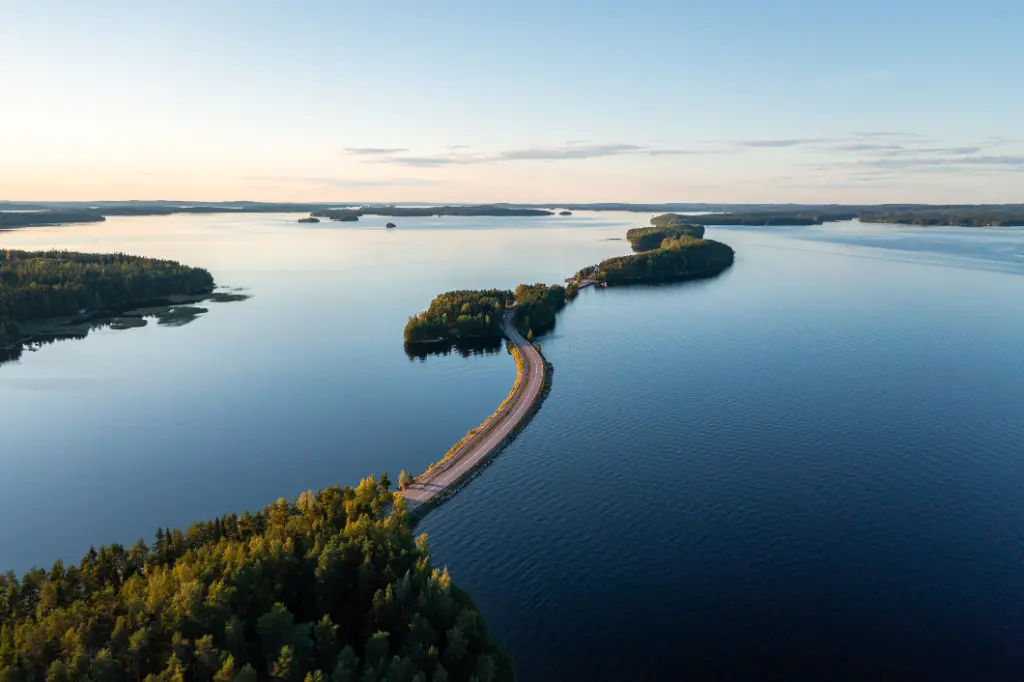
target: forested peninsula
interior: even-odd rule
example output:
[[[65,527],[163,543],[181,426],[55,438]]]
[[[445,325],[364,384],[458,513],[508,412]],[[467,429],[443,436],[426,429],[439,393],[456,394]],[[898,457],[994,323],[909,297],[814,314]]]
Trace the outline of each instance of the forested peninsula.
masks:
[[[63,318],[69,321],[94,319],[146,303],[178,296],[205,295],[213,291],[214,283],[212,275],[204,269],[185,266],[173,261],[118,254],[91,254],[62,251],[31,252],[3,249],[0,253],[0,345],[18,344],[32,339],[40,322]]]
[[[447,572],[432,568],[425,535],[414,539],[405,503],[385,475],[365,479],[357,486],[303,493],[295,502],[282,499],[256,513],[232,514],[192,525],[187,531],[158,529],[153,544],[140,540],[129,548],[117,544],[90,550],[77,566],[57,561],[49,571],[36,568],[19,579],[11,573],[0,576],[0,682],[187,682],[442,682],[447,681],[508,682],[515,678],[509,654],[493,640],[469,597],[453,584]]]

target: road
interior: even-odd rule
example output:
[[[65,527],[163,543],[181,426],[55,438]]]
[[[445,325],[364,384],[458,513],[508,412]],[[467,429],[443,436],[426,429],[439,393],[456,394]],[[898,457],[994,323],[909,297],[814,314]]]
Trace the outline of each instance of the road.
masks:
[[[545,367],[539,352],[517,332],[513,324],[513,314],[510,310],[503,319],[503,329],[507,338],[518,349],[522,359],[522,375],[518,385],[503,406],[471,436],[463,443],[459,450],[443,460],[431,470],[416,478],[415,482],[404,491],[403,495],[410,511],[450,489],[455,489],[473,469],[500,450],[510,433],[526,419],[531,408],[538,399],[543,388]]]

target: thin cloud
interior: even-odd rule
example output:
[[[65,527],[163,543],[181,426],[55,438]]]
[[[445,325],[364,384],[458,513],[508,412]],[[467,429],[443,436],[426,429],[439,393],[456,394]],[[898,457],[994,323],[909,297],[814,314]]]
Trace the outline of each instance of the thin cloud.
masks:
[[[648,151],[645,147],[633,144],[603,144],[595,145],[573,144],[567,144],[561,147],[535,148],[523,149],[500,152],[497,156],[497,160],[549,160],[582,159],[640,153]]]
[[[357,155],[370,157],[374,162],[414,167],[429,167],[525,161],[558,161],[579,160],[620,156],[662,156],[710,153],[716,152],[685,149],[656,148],[630,143],[589,144],[573,141],[554,146],[542,146],[504,150],[492,153],[475,154],[457,151],[467,147],[461,145],[445,147],[450,151],[444,154],[411,156],[391,150],[375,153],[366,148]]]
[[[386,148],[364,147],[357,147],[355,148],[345,148],[345,152],[352,155],[375,156],[379,156],[396,154],[408,152],[408,148]]]
[[[820,143],[826,141],[822,138],[803,138],[801,139],[775,139],[747,140],[735,141],[729,144],[735,147],[742,148],[758,149],[763,148],[787,148]]]

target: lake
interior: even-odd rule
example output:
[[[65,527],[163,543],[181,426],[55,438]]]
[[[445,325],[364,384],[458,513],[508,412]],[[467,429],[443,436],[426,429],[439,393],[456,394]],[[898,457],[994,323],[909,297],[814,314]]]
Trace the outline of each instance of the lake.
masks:
[[[1024,229],[926,229],[843,223],[815,227],[707,229],[737,250],[735,267],[713,281],[584,291],[540,342],[555,368],[553,390],[532,423],[476,480],[424,521],[436,565],[446,564],[512,652],[522,680],[611,679],[1007,679],[1024,672],[1024,276]],[[579,213],[567,218],[403,218],[395,230],[381,229],[385,218],[307,226],[283,215],[114,218],[106,223],[0,232],[4,247],[119,251],[170,258],[211,269],[219,284],[247,288],[250,301],[207,305],[211,311],[184,327],[93,332],[86,340],[55,343],[0,367],[0,516],[0,566],[21,570],[83,555],[91,544],[152,539],[156,527],[181,525],[381,471],[417,473],[491,412],[512,387],[515,365],[505,353],[409,359],[400,342],[405,321],[443,290],[559,281],[583,266],[628,251],[624,230],[647,221],[647,214]]]

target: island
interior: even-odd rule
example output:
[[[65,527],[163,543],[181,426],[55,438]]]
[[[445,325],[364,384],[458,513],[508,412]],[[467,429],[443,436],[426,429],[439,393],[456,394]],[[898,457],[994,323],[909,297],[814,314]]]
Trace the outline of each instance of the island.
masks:
[[[40,336],[51,336],[53,330],[66,330],[72,335],[81,335],[98,322],[110,322],[145,305],[192,303],[213,294],[213,276],[204,269],[185,266],[173,261],[116,254],[91,254],[62,251],[33,252],[3,249],[0,253],[0,346],[13,346],[31,341]],[[169,320],[180,319],[181,312],[168,311]]]
[[[574,276],[578,283],[586,281],[601,283],[608,285],[681,281],[713,277],[721,273],[734,263],[734,251],[728,245],[712,240],[683,237],[665,239],[658,248],[640,253],[607,259],[598,264],[582,270]]]
[[[93,211],[75,210],[26,210],[22,211],[0,211],[0,230],[25,227],[77,223],[103,222],[106,218],[101,214]]]
[[[1024,226],[1024,205],[1016,206],[975,206],[921,207],[901,210],[870,212],[860,216],[860,221],[866,223],[876,223],[899,224],[913,226],[1003,227]]]
[[[705,232],[704,226],[678,214],[664,214],[651,218],[652,227],[631,229],[627,231],[626,237],[634,251],[639,252],[646,251],[658,248],[665,239],[684,237],[702,238]]]
[[[395,223],[391,222],[387,222],[384,228],[391,229],[396,227]]]
[[[93,680],[115,682],[204,680],[208,682],[340,682],[362,680],[428,680],[512,682],[515,676],[509,653],[493,639],[469,596],[454,585],[447,571],[433,567],[425,536],[413,537],[411,514],[386,474],[364,478],[355,488],[335,486],[276,502],[255,513],[228,514],[181,529],[157,529],[151,544],[142,539],[128,547],[117,544],[90,549],[77,565],[56,561],[49,570],[33,569],[19,579],[12,573],[0,574],[0,680],[15,682]]]
[[[514,295],[511,290],[456,290],[439,295],[432,300],[428,309],[408,319],[404,332],[404,339],[406,344],[450,344],[460,340],[500,339],[504,335],[501,324],[504,313],[513,303]]]
[[[297,220],[298,223],[302,223],[311,224],[320,222],[319,218],[312,216],[307,216]]]
[[[360,214],[358,211],[350,209],[328,209],[324,210],[314,211],[309,216],[320,218],[327,218],[334,221],[345,222],[353,222],[358,221]]]
[[[560,212],[559,213],[560,216],[571,216],[573,212],[566,210],[564,210]]]

